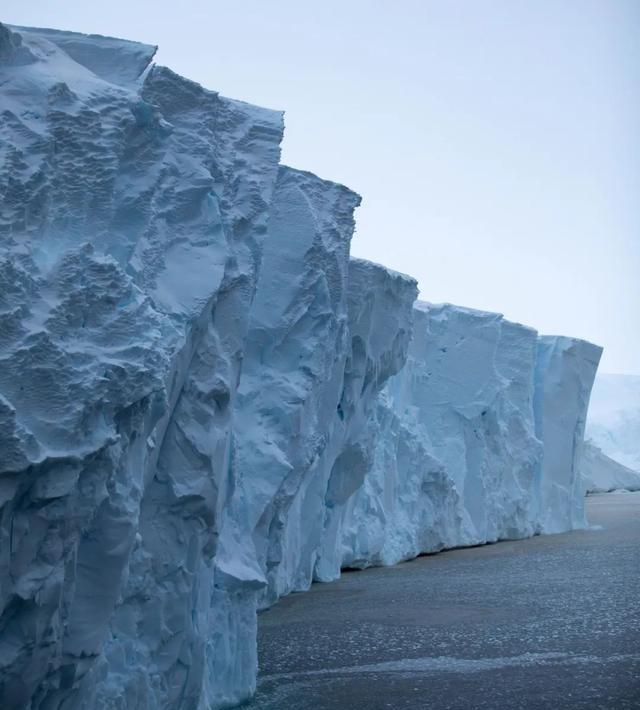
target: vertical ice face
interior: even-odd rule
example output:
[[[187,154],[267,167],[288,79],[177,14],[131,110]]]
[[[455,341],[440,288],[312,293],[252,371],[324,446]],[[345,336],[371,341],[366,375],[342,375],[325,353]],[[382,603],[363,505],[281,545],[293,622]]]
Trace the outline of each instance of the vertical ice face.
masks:
[[[343,538],[345,565],[392,564],[420,553],[450,547],[531,535],[534,530],[532,488],[534,473],[542,453],[540,442],[535,438],[532,396],[537,334],[532,329],[504,320],[502,316],[449,305],[434,306],[418,302],[414,310],[414,332],[406,365],[389,383],[379,403],[373,426],[377,443],[372,466],[361,489],[352,500],[351,524]]]
[[[342,565],[361,567],[378,564],[392,564],[415,555],[451,547],[533,535],[536,531],[557,532],[584,525],[584,488],[578,471],[589,393],[601,351],[598,347],[576,339],[539,336],[533,329],[505,320],[502,316],[449,305],[435,306],[418,303],[414,310],[414,333],[405,367],[388,384],[369,423],[376,446],[362,486],[350,500],[342,540]]]
[[[257,605],[266,606],[290,591],[307,589],[315,578],[335,578],[340,574],[339,528],[345,503],[362,483],[371,442],[365,439],[368,419],[384,382],[403,365],[411,330],[411,306],[417,293],[414,280],[365,261],[349,260],[349,244],[353,230],[353,211],[360,197],[343,187],[290,168],[280,168],[258,286],[252,310],[235,421],[234,498],[226,511],[217,562],[217,585],[236,647],[255,653],[255,614]],[[231,666],[217,671],[218,687],[227,687],[223,699],[241,699],[255,684],[256,658],[247,658],[246,665],[237,665],[237,654],[224,649]]]
[[[234,628],[239,648],[251,649],[252,656],[245,665],[218,672],[222,683],[230,683],[229,696],[252,687],[255,681],[255,617],[258,600],[271,601],[295,588],[306,588],[311,582],[312,563],[322,512],[319,499],[301,521],[297,504],[312,481],[324,478],[320,461],[331,437],[331,424],[341,392],[348,343],[347,314],[349,246],[354,226],[353,213],[361,198],[344,187],[283,166],[278,174],[256,295],[251,310],[246,350],[234,422],[235,453],[231,469],[236,482],[233,498],[225,514],[218,563],[219,594],[227,595],[228,623]]]
[[[131,42],[48,31],[1,28],[0,35],[1,104],[0,325],[3,366],[0,370],[0,421],[3,503],[0,537],[2,633],[0,640],[0,681],[5,707],[92,707],[100,703],[123,708],[205,698],[205,669],[216,620],[211,611],[212,564],[221,509],[227,497],[230,421],[246,325],[277,167],[282,126],[281,115],[225,99],[158,67],[145,69],[155,49]]]
[[[173,182],[166,178],[163,184],[169,193],[158,198],[178,214],[162,209],[164,219],[180,237],[172,241],[163,280],[154,291],[156,298],[168,294],[166,307],[174,316],[192,302],[200,313],[191,324],[190,336],[172,376],[177,375],[162,436],[156,438],[153,474],[148,476],[140,505],[138,532],[140,540],[134,549],[122,602],[112,620],[112,637],[106,647],[113,680],[108,676],[103,693],[110,698],[127,674],[131,675],[130,692],[134,698],[147,681],[148,667],[157,668],[161,680],[154,692],[157,702],[214,705],[225,691],[215,682],[217,665],[223,660],[217,638],[231,634],[214,585],[215,559],[223,512],[231,497],[231,424],[251,301],[253,296],[279,154],[281,119],[278,114],[224,99],[164,69],[154,68],[146,79],[143,94],[171,123],[177,161]],[[251,649],[238,649],[234,659],[243,664]],[[144,269],[152,258],[147,251],[140,260]],[[201,234],[194,230],[192,220],[204,227]],[[221,281],[216,281],[217,263],[222,270]],[[133,659],[140,665],[132,673],[129,668]]]
[[[414,279],[364,260],[352,259],[349,269],[349,348],[345,368],[342,390],[333,418],[334,425],[330,453],[325,462],[328,477],[319,488],[316,481],[306,495],[307,507],[317,506],[317,499],[321,501],[323,518],[321,543],[315,562],[314,578],[323,582],[338,578],[342,564],[342,529],[349,519],[351,497],[362,485],[370,467],[374,444],[373,432],[369,424],[376,407],[378,396],[388,379],[399,371],[405,363],[412,331],[412,307],[417,295],[417,285]]]
[[[428,432],[433,457],[441,461],[458,490],[467,518],[467,528],[473,541],[479,542],[531,534],[533,530],[529,491],[540,447],[535,438],[532,405],[533,370],[535,361],[536,333],[532,329],[505,320],[500,315],[451,306],[432,306],[420,304],[417,308],[414,371],[419,384],[415,387],[409,378],[395,384],[391,390],[401,409],[412,409],[419,414],[422,425]]]
[[[589,398],[602,350],[601,348],[585,341],[559,336],[542,336],[538,342],[534,405],[536,417],[536,432],[543,445],[543,458],[537,474],[537,501],[539,508],[537,516],[537,525],[540,532],[551,533],[560,532],[585,525],[584,499],[585,485],[580,472],[580,465]]]

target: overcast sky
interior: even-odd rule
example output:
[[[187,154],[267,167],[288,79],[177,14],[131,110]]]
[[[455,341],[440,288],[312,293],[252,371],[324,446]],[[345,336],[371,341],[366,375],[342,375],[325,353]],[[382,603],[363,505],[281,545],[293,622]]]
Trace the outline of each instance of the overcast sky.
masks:
[[[119,36],[160,45],[157,61],[223,94],[286,111],[283,161],[348,185],[363,196],[352,252],[418,277],[422,300],[451,302],[498,312],[543,331],[584,337],[605,346],[602,371],[640,373],[640,2],[636,0],[315,0],[171,0],[108,0],[3,0],[3,21]]]

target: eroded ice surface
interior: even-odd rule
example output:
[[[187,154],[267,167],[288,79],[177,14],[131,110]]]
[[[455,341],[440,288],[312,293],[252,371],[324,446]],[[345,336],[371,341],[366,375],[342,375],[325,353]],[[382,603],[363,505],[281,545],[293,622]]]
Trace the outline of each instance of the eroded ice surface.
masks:
[[[282,127],[281,114],[225,99],[158,66],[138,78],[153,54],[152,48],[119,40],[0,27],[1,124],[0,317],[2,364],[0,371],[0,422],[2,478],[0,683],[3,707],[109,707],[208,706],[221,695],[211,670],[221,656],[213,571],[219,520],[229,492],[230,422],[248,316],[277,168]]]
[[[159,707],[209,709],[237,703],[254,691],[256,671],[256,610],[282,595],[339,576],[341,567],[389,564],[426,551],[583,526],[583,485],[577,471],[589,392],[601,350],[572,338],[547,338],[496,315],[458,307],[417,304],[414,279],[348,255],[359,197],[347,188],[278,164],[282,114],[230,100],[151,63],[155,47],[106,37],[0,26],[0,525],[0,696],[6,708],[143,710]]]

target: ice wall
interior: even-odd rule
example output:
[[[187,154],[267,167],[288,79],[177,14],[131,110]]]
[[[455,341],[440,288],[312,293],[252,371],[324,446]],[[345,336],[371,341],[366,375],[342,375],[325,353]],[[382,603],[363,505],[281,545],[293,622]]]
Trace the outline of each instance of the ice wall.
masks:
[[[315,563],[314,577],[321,581],[329,581],[338,577],[342,563],[341,546],[341,530],[345,519],[349,518],[349,502],[351,497],[362,485],[371,463],[375,442],[369,422],[376,407],[378,396],[388,379],[404,366],[412,331],[412,305],[417,295],[417,283],[411,278],[363,260],[351,260],[349,271],[349,353],[345,368],[342,392],[334,414],[335,429],[328,481],[326,487],[319,491],[323,518],[322,542]]]
[[[600,347],[581,340],[558,336],[541,336],[538,341],[534,404],[537,434],[543,445],[543,456],[536,474],[537,527],[541,532],[555,533],[586,525],[584,502],[585,487],[580,470],[580,465],[590,393],[602,351]]]
[[[537,532],[556,532],[584,525],[583,493],[576,463],[579,459],[589,392],[601,350],[581,340],[539,337],[533,329],[505,320],[501,315],[452,306],[417,303],[414,312],[414,333],[405,367],[388,384],[370,424],[375,450],[364,484],[351,499],[342,537],[343,565],[355,567],[395,563],[419,554],[454,547],[529,536]]]
[[[600,349],[572,338],[544,338],[497,315],[458,307],[415,304],[417,289],[414,279],[348,255],[359,196],[344,187],[278,164],[282,114],[230,100],[150,63],[156,48],[113,38],[0,26],[0,650],[0,696],[3,708],[35,710],[217,708],[240,702],[256,687],[256,610],[316,580],[334,580],[344,565],[390,564],[423,552],[583,525],[582,489],[577,472],[587,401]]]
[[[0,347],[0,435],[2,498],[0,529],[0,694],[4,708],[200,706],[216,695],[207,669],[216,662],[213,566],[220,513],[228,496],[230,423],[247,321],[277,168],[282,127],[281,114],[225,99],[160,67],[147,68],[155,48],[124,41],[0,27],[0,207]]]
[[[218,658],[225,661],[216,672],[218,687],[228,686],[222,697],[238,701],[254,688],[257,669],[256,646],[256,611],[259,604],[265,604],[294,589],[306,588],[311,582],[312,559],[321,527],[321,507],[316,504],[300,521],[301,503],[311,482],[326,480],[321,461],[331,437],[331,424],[340,395],[349,341],[347,319],[349,245],[354,226],[353,212],[361,198],[345,188],[307,173],[281,166],[278,175],[256,295],[251,311],[244,364],[235,415],[235,449],[230,468],[235,490],[224,516],[218,556],[218,608],[225,609],[228,631],[219,638],[223,644],[233,639],[234,646],[221,649]],[[244,649],[248,656],[238,664],[238,649]],[[311,516],[320,516],[314,526]]]
[[[327,480],[326,461],[335,426],[334,417],[340,397],[349,344],[348,319],[349,244],[354,229],[353,211],[360,198],[342,186],[326,182],[306,173],[282,167],[279,176],[265,253],[252,313],[238,407],[236,469],[239,473],[238,504],[246,515],[260,566],[268,583],[265,595],[271,600],[294,589],[305,588],[311,582],[313,552],[317,546],[322,511],[317,502],[301,521],[301,507],[309,484]]]
[[[372,468],[363,487],[352,500],[351,524],[344,530],[344,563],[348,565],[391,564],[423,552],[533,534],[531,484],[541,447],[534,433],[532,399],[536,341],[536,331],[505,321],[500,315],[446,305],[436,306],[418,303],[414,310],[415,329],[406,366],[390,382],[379,404],[374,428],[377,445]]]
[[[252,310],[236,416],[235,493],[223,539],[225,569],[254,569],[255,584],[236,582],[237,595],[229,606],[231,616],[255,618],[256,607],[269,605],[285,593],[306,590],[314,579],[330,579],[340,575],[335,517],[363,478],[368,447],[362,439],[371,410],[386,379],[403,365],[411,330],[411,308],[417,292],[414,280],[363,260],[349,260],[349,244],[354,227],[353,212],[360,197],[343,187],[290,168],[280,168],[260,277]],[[255,623],[242,628],[246,647],[255,649]],[[255,669],[252,665],[239,687],[254,683]]]

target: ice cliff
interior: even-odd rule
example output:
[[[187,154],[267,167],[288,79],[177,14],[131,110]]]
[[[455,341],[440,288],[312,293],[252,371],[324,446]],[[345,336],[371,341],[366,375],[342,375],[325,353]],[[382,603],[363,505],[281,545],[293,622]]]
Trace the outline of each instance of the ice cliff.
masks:
[[[376,443],[372,465],[362,487],[351,497],[342,536],[342,565],[358,567],[395,562],[446,548],[567,530],[585,525],[583,484],[579,466],[589,392],[600,355],[600,348],[576,339],[540,336],[532,329],[506,320],[500,315],[447,305],[417,303],[414,309],[414,333],[405,367],[389,382],[369,423]]]
[[[282,114],[224,98],[151,62],[156,48],[106,37],[0,26],[0,692],[3,708],[139,710],[162,707],[200,710],[237,704],[254,690],[256,669],[256,611],[289,592],[338,577],[343,566],[390,564],[424,552],[583,526],[583,482],[578,470],[588,399],[601,349],[578,339],[542,336],[497,314],[419,303],[414,279],[348,255],[359,197],[344,187],[278,164]]]
[[[278,165],[282,115],[226,99],[157,66],[149,67],[155,48],[118,40],[1,27],[0,309],[0,428],[2,460],[0,694],[4,707],[154,707],[166,703],[195,708],[217,694],[209,686],[219,656],[213,565],[222,512],[230,495],[231,421],[247,324]]]

